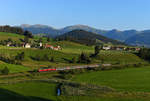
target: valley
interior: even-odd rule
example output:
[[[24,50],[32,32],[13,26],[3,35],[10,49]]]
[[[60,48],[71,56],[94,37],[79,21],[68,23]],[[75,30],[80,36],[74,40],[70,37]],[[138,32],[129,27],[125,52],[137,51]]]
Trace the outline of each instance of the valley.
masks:
[[[19,34],[4,32],[0,32],[0,73],[0,99],[7,101],[60,101],[75,101],[79,101],[83,100],[90,101],[109,101],[111,98],[111,101],[121,100],[122,101],[148,101],[150,94],[148,83],[149,83],[149,62],[137,55],[141,50],[142,52],[142,47],[129,46],[124,44],[124,43],[85,31],[80,30],[76,30],[64,35],[56,38],[51,38],[42,36],[32,36],[29,34]],[[84,39],[89,36],[94,40],[100,40],[91,42],[86,40],[91,40],[89,39]],[[82,34],[86,37],[81,37]],[[94,95],[94,98],[90,97]]]

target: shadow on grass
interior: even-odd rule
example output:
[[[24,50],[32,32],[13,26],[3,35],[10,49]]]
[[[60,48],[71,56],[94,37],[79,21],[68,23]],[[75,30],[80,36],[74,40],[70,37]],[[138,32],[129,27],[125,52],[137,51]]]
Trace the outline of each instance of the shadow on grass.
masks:
[[[37,97],[25,96],[21,95],[11,91],[5,89],[1,89],[0,87],[0,101],[53,101],[51,100],[45,99]]]

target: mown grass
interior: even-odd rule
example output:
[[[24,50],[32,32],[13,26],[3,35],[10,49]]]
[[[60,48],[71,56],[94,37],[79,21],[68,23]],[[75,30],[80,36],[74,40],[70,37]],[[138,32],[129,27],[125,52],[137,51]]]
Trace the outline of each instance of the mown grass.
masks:
[[[24,36],[22,35],[20,35],[12,33],[0,32],[0,40],[8,40],[6,39],[10,38],[14,41],[18,41],[20,38],[24,38]]]
[[[57,85],[55,84],[46,83],[38,82],[31,82],[29,83],[20,83],[9,85],[0,85],[0,91],[1,89],[0,95],[0,99],[4,101],[48,101],[55,100],[56,98],[56,89]]]
[[[60,99],[59,97],[60,101],[149,101],[149,98],[136,98],[136,96],[134,97],[129,98],[127,97],[123,98],[125,97],[96,97],[82,96],[72,96],[74,97],[70,96],[69,97],[67,96],[64,97],[63,95]]]
[[[0,62],[0,70],[4,69],[5,67],[9,67],[8,68],[10,72],[8,73],[14,73],[23,72],[31,70],[31,68],[20,65],[8,64],[9,63]]]
[[[44,65],[44,66],[48,66],[50,65],[54,67],[62,67],[76,65],[81,65],[83,64],[75,63],[70,63],[70,61],[74,58],[76,58],[76,62],[78,61],[79,55],[83,52],[87,53],[89,55],[94,53],[94,48],[91,46],[86,46],[70,42],[62,41],[64,42],[57,42],[52,44],[56,45],[60,45],[62,48],[63,46],[62,50],[56,51],[48,49],[37,49],[31,48],[33,49],[17,48],[10,48],[4,47],[0,49],[0,54],[6,54],[12,56],[16,56],[17,54],[18,53],[25,52],[25,57],[24,61],[22,61],[23,66],[27,67],[31,67],[31,69],[39,68]],[[121,64],[129,64],[142,63],[146,63],[145,61],[141,59],[137,56],[134,54],[126,52],[118,51],[100,51],[100,55],[96,56],[98,57],[91,58],[92,61],[91,64],[99,64],[103,62],[104,63]],[[32,59],[32,57],[44,57],[44,55],[48,55],[51,59],[53,57],[55,61],[54,62],[46,61],[37,61]]]
[[[0,85],[0,99],[3,101],[149,101],[149,95],[144,96],[142,95],[139,96],[135,94],[136,95],[127,95],[129,96],[121,95],[114,95],[110,93],[111,94],[105,95],[100,96],[102,97],[98,97],[92,96],[94,97],[88,96],[56,96],[57,92],[56,94],[57,88],[57,84],[50,83],[38,82],[27,82],[25,83],[10,84],[6,85]]]
[[[142,63],[146,63],[146,62],[134,54],[132,53],[121,51],[101,51],[99,57],[97,57],[97,59],[102,60],[106,63],[121,64],[127,64]]]
[[[72,80],[76,82],[87,83],[93,84],[100,85],[108,86],[114,88],[119,91],[123,91],[138,92],[150,92],[150,85],[149,87],[150,81],[150,67],[148,66],[149,67],[134,68],[130,68],[121,70],[117,70],[105,71],[92,72],[76,75]]]

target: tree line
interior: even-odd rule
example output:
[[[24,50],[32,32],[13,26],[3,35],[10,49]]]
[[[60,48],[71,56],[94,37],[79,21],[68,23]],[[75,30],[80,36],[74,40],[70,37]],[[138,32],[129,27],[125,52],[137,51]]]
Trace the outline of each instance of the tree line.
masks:
[[[150,61],[150,49],[148,48],[144,48],[140,50],[137,55],[141,58],[145,60]]]
[[[0,32],[14,33],[21,35],[28,36],[26,37],[32,38],[33,37],[32,33],[28,31],[24,31],[22,28],[18,27],[12,27],[8,25],[4,25],[6,26],[0,26]]]

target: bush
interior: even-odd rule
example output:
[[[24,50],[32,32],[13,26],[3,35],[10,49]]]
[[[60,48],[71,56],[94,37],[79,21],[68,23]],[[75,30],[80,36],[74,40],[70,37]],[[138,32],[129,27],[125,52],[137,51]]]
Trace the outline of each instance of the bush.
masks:
[[[62,77],[62,79],[70,80],[68,79],[72,78],[72,74],[63,74]]]
[[[55,62],[54,57],[51,57],[50,62]]]
[[[25,56],[25,53],[23,51],[22,53],[18,53],[16,57],[15,58],[16,60],[20,60],[23,61]]]
[[[2,71],[1,69],[1,73],[4,75],[8,75],[9,74],[9,70],[8,67],[5,67]]]
[[[82,53],[81,53],[80,57],[79,55],[78,63],[87,63],[87,64],[91,63],[91,60],[89,56],[86,55],[88,54]]]

